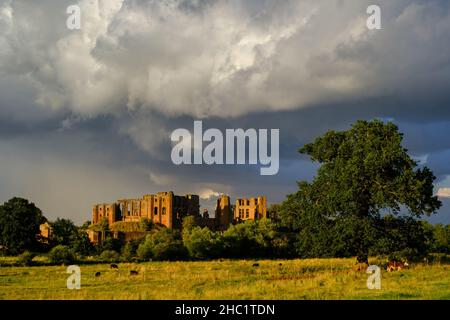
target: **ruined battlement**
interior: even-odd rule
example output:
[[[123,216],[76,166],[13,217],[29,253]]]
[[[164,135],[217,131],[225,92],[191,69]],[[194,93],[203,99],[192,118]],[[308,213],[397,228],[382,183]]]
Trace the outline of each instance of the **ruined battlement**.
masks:
[[[194,216],[197,225],[220,231],[226,230],[230,224],[242,222],[248,220],[256,220],[267,216],[267,202],[265,196],[259,196],[255,198],[240,198],[236,200],[236,204],[233,211],[229,195],[221,195],[217,200],[214,218],[210,218],[208,213],[200,214],[200,199],[198,195],[190,194],[183,196],[176,195],[171,191],[167,192],[159,192],[155,194],[145,194],[142,198],[130,199],[119,199],[113,203],[105,204],[95,204],[92,208],[92,224],[94,225],[103,220],[107,220],[108,224],[111,225],[117,222],[139,222],[144,218],[156,224],[164,225],[168,228],[181,229],[183,218],[187,216]],[[91,230],[89,236],[93,242],[99,242],[102,237],[100,233]]]

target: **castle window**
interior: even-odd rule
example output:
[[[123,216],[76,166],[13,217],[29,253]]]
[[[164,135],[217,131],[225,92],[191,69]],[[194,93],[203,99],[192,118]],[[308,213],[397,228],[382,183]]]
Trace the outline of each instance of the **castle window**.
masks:
[[[162,215],[165,215],[166,213],[166,209],[164,206],[162,209]]]
[[[249,209],[246,209],[246,218],[249,218]]]
[[[155,216],[158,215],[158,209],[156,206],[154,209],[154,214]]]
[[[247,205],[250,205],[250,200],[247,200]]]

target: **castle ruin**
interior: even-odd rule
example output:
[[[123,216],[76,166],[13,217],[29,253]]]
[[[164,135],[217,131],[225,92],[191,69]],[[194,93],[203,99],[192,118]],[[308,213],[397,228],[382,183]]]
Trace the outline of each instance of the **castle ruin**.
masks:
[[[140,222],[144,217],[147,221],[173,229],[181,229],[183,218],[187,216],[194,216],[196,225],[218,231],[224,231],[232,224],[239,223],[248,220],[256,220],[267,216],[267,203],[265,195],[254,198],[241,198],[236,200],[236,204],[233,209],[231,204],[230,197],[226,195],[221,195],[217,200],[214,218],[210,218],[206,209],[201,216],[200,211],[199,196],[190,194],[183,196],[174,195],[173,191],[145,195],[141,198],[137,199],[121,199],[113,203],[105,204],[97,204],[92,207],[92,225],[96,225],[105,220],[111,226],[118,222]],[[104,232],[92,229],[88,231],[90,240],[95,243],[100,243],[105,236]],[[146,233],[144,232],[135,231],[125,232],[125,239],[128,240],[142,236]],[[115,237],[119,236],[115,233]]]

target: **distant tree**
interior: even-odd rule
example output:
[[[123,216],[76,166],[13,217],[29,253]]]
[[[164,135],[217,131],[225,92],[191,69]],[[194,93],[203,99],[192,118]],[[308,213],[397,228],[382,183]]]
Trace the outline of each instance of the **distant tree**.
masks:
[[[80,228],[80,229],[84,230],[88,230],[92,223],[89,219],[88,221],[85,221]]]
[[[97,254],[98,253],[100,253],[106,250],[110,250],[118,252],[120,252],[125,243],[124,239],[122,238],[114,238],[110,236],[107,236],[102,242],[101,244],[96,247]]]
[[[182,260],[187,258],[187,251],[182,242],[179,233],[174,230],[166,228],[162,228],[160,229],[156,229],[151,232],[139,246],[137,250],[137,254],[140,260],[147,261],[151,259],[156,260]]]
[[[26,199],[15,197],[6,202],[0,206],[0,246],[6,248],[6,253],[15,255],[27,250],[34,250],[38,247],[37,236],[40,231],[39,226],[46,221],[40,209]]]
[[[74,252],[67,246],[59,245],[58,245],[53,248],[52,248],[48,254],[49,261],[54,264],[63,264],[67,265],[72,263],[76,260]]]
[[[292,254],[290,246],[291,241],[289,234],[280,232],[275,224],[269,219],[262,219],[254,221],[248,221],[238,224],[230,226],[222,235],[224,245],[223,246],[224,256],[232,258],[249,258],[247,257],[259,258],[268,257],[266,258],[280,257]]]
[[[195,259],[206,259],[215,258],[219,257],[222,252],[223,245],[222,240],[219,234],[212,231],[208,228],[195,227],[188,233],[186,229],[183,233],[183,244],[187,249],[191,257]]]
[[[193,215],[189,215],[189,216],[184,217],[182,223],[182,232],[187,234],[185,235],[187,236],[191,233],[192,229],[196,227],[195,218]]]
[[[118,262],[120,259],[120,257],[119,253],[113,250],[106,250],[102,252],[99,257],[101,261],[108,262]]]
[[[78,229],[74,223],[69,219],[57,218],[54,222],[50,223],[51,227],[51,242],[55,245],[62,245],[69,246],[77,239],[78,235]]]
[[[423,228],[430,234],[433,235],[429,239],[428,243],[430,251],[434,253],[450,253],[450,225],[437,224],[433,225],[426,221],[422,221]]]
[[[446,253],[450,253],[450,225],[445,226],[441,224],[437,224],[435,227],[433,232],[433,236],[435,240],[435,251],[437,252]]]
[[[73,250],[76,253],[82,256],[87,256],[91,255],[94,251],[94,247],[89,238],[88,235],[84,229],[79,229],[76,237],[72,242],[70,246]]]
[[[135,254],[135,252],[133,249],[133,245],[130,243],[132,242],[127,242],[123,247],[121,252],[121,256],[120,257],[123,262],[131,262]]]
[[[329,235],[305,220],[312,219],[326,227],[330,224],[334,224],[341,219],[345,219],[345,233],[351,235],[351,243],[346,243],[356,255],[358,262],[368,262],[369,246],[373,243],[372,234],[382,212],[388,210],[395,215],[405,209],[411,217],[419,217],[424,214],[430,215],[440,208],[441,203],[433,193],[434,174],[427,167],[419,168],[417,164],[402,146],[402,135],[394,124],[375,121],[357,121],[350,130],[340,132],[330,131],[303,147],[299,151],[310,156],[313,161],[317,161],[322,164],[312,183],[303,182],[299,183],[299,191],[287,198],[280,213],[287,224],[299,230],[306,224],[313,228],[309,231],[318,231],[321,241],[330,242]],[[313,213],[305,215],[306,210]]]

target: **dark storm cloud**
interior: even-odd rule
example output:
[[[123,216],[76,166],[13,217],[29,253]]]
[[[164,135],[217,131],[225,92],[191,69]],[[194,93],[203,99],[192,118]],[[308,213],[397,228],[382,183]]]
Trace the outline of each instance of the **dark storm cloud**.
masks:
[[[450,155],[449,129],[450,111],[450,3],[446,1],[381,1],[383,30],[370,32],[365,26],[366,10],[371,1],[208,1],[80,0],[84,21],[80,32],[65,29],[65,8],[74,1],[44,0],[40,1],[0,0],[0,200],[19,194],[27,195],[43,207],[49,217],[66,216],[81,222],[88,219],[91,204],[168,189],[181,193],[197,192],[210,204],[215,194],[225,192],[233,196],[267,194],[272,202],[281,201],[287,193],[295,191],[297,180],[311,180],[317,167],[296,150],[328,130],[345,130],[357,119],[393,119],[405,136],[405,145],[415,157],[423,157],[439,178],[439,187],[449,186],[450,164],[447,160]],[[170,160],[170,132],[178,127],[192,130],[193,120],[202,119],[205,128],[280,128],[280,174],[269,177],[259,176],[259,166],[174,166]]]

